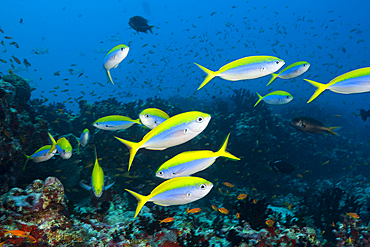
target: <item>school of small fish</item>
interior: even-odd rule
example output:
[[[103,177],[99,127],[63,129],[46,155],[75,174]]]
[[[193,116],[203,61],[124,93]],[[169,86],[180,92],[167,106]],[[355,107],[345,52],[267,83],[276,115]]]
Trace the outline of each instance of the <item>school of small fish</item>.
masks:
[[[148,202],[164,206],[181,205],[196,201],[206,196],[213,187],[213,183],[202,178],[190,176],[196,173],[206,169],[215,163],[216,159],[222,157],[236,161],[241,159],[226,151],[230,133],[226,138],[218,151],[203,150],[183,152],[173,157],[158,167],[155,176],[166,180],[154,188],[149,195],[141,195],[131,190],[125,189],[138,200],[134,218],[139,214],[143,206]],[[148,133],[138,142],[129,141],[117,136],[113,136],[129,149],[128,172],[139,149],[162,150],[183,144],[195,138],[205,130],[212,118],[209,114],[198,111],[188,111],[171,117],[162,110],[155,108],[148,108],[137,114],[139,118],[133,119],[127,116],[111,115],[100,118],[93,122],[92,126],[100,130],[114,131],[127,129],[136,124],[143,126],[148,129]],[[307,72],[311,65],[305,61],[298,61],[284,68],[285,63],[283,59],[269,55],[254,55],[241,58],[225,64],[216,71],[211,70],[195,62],[193,63],[206,73],[206,77],[200,85],[197,90],[204,88],[213,78],[218,77],[228,81],[250,80],[271,75],[268,86],[278,78],[283,79],[289,79],[298,77]],[[303,79],[317,89],[306,103],[310,103],[326,90],[341,94],[352,94],[370,92],[370,66],[350,71],[336,77],[325,84],[309,79]],[[23,168],[25,171],[27,163],[30,159],[36,163],[47,161],[57,155],[64,159],[70,159],[74,150],[66,137],[61,137],[56,141],[52,135],[48,133],[51,144],[42,146],[31,155],[26,155],[26,161]],[[119,44],[110,49],[97,48],[92,51],[97,54],[106,54],[103,60],[103,67],[106,73],[108,82],[114,84],[111,74],[111,69],[117,68],[125,59],[128,55],[130,48],[124,44]],[[290,124],[296,129],[306,133],[327,133],[338,135],[334,130],[339,127],[326,127],[321,121],[304,116],[293,118]],[[94,196],[98,198],[116,182],[106,185],[103,168],[99,165],[96,149],[95,160],[90,185],[80,182],[80,186],[93,192]],[[293,101],[293,96],[284,90],[277,90],[262,96],[257,92],[258,100],[253,107],[258,106],[262,101],[271,105],[282,105]],[[152,32],[153,26],[149,26],[147,20],[139,16],[130,17],[129,26],[138,32]],[[31,66],[27,59],[20,60],[13,55],[9,59],[12,69],[8,69],[10,74],[19,71],[24,71]],[[271,169],[285,173],[294,172],[294,167],[279,160],[268,164]],[[90,129],[86,128],[78,140],[77,154],[80,155],[80,147],[86,147],[91,139]],[[8,42],[0,41],[6,49],[3,53],[7,51],[6,45],[19,48],[19,44],[10,36],[3,36]],[[84,69],[78,69],[74,63],[68,71],[70,75],[80,77],[84,75]],[[37,47],[29,52],[34,55],[49,55],[49,49]],[[7,233],[22,237],[26,237],[32,242],[32,236],[22,231],[7,231]],[[121,40],[120,35],[113,35],[106,39],[111,42],[117,42]],[[228,214],[229,210],[212,205],[213,209],[223,214]],[[186,214],[200,213],[201,208],[186,209]],[[369,112],[362,110],[361,115],[364,121],[370,116]],[[173,216],[160,221],[160,223],[168,223],[174,221]],[[271,219],[267,219],[266,225],[271,228],[275,222]],[[236,198],[243,201],[248,194],[241,194]],[[61,76],[62,71],[54,71],[53,76]],[[233,184],[225,182],[225,187],[234,188]],[[353,218],[359,218],[355,213],[346,213]],[[130,97],[134,96],[129,91],[122,97]],[[1,63],[8,63],[8,60],[0,59]],[[64,89],[60,91],[68,93],[69,89]],[[85,56],[84,52],[80,52],[80,56]],[[0,32],[4,34],[4,30],[0,28]],[[76,102],[83,97],[75,99]],[[94,91],[90,95],[96,95]],[[13,64],[22,65],[17,67]],[[134,61],[130,59],[129,64]],[[55,90],[61,89],[57,86]],[[68,77],[62,80],[67,81]],[[220,187],[219,192],[223,193]],[[217,13],[213,12],[211,16]]]

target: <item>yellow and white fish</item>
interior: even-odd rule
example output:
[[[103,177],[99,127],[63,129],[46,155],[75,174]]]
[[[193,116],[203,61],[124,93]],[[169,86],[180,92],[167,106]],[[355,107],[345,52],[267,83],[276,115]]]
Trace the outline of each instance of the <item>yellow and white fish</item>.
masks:
[[[284,91],[278,90],[273,92],[272,92],[264,96],[262,96],[257,92],[256,92],[259,98],[257,102],[255,103],[254,107],[258,105],[258,103],[262,100],[266,102],[267,104],[278,105],[286,104],[293,100],[293,96],[289,93]]]
[[[92,190],[94,195],[98,198],[102,196],[104,190],[107,190],[114,185],[115,182],[107,186],[105,186],[104,173],[103,169],[100,166],[98,162],[96,150],[95,151],[95,162],[91,177],[91,186],[85,184],[80,181],[79,184],[81,187],[87,190]]]
[[[79,146],[85,147],[88,143],[90,139],[91,136],[90,133],[89,129],[86,128],[81,134],[80,139],[79,137],[78,144],[77,152],[79,155]]]
[[[37,150],[36,152],[31,155],[25,155],[27,159],[22,169],[24,171],[29,160],[30,159],[37,163],[46,161],[52,158],[55,154],[57,150],[56,151],[55,147],[49,155],[50,148],[53,146],[49,145],[45,145]]]
[[[268,86],[278,77],[282,79],[289,79],[297,77],[301,75],[307,71],[309,69],[310,65],[309,63],[304,61],[299,61],[301,62],[297,62],[290,65],[285,68],[278,73],[271,73],[272,77],[268,83],[267,86]]]
[[[136,154],[139,149],[143,148],[151,150],[164,150],[164,149],[182,144],[192,139],[202,132],[207,126],[211,118],[209,114],[197,111],[191,111],[176,115],[170,118],[146,134],[140,142],[133,142],[129,141],[116,137],[114,137],[127,146],[130,152],[129,165],[128,169],[129,171],[133,161]]]
[[[126,129],[130,127],[134,124],[141,124],[140,119],[138,119],[134,120],[129,117],[118,115],[112,115],[100,118],[93,123],[93,126],[100,129],[113,131],[117,130]]]
[[[106,71],[107,75],[108,78],[111,83],[114,84],[110,73],[110,69],[115,68],[125,59],[128,54],[129,50],[129,47],[123,44],[119,45],[118,45],[111,49],[106,55],[104,59],[103,66]]]
[[[259,78],[273,73],[280,69],[285,63],[283,60],[276,57],[270,56],[249,56],[234,61],[227,64],[223,66],[217,71],[212,71],[196,63],[195,64],[207,74],[206,78],[199,87],[198,90],[205,86],[210,80],[217,76],[230,81],[234,81]]]
[[[203,170],[207,168],[213,164],[218,157],[223,157],[234,160],[240,160],[239,158],[233,155],[226,151],[226,150],[230,133],[226,138],[223,144],[220,149],[216,152],[211,151],[207,150],[191,151],[181,153],[172,158],[161,165],[156,172],[156,176],[160,178],[167,179],[178,177],[188,176]]]
[[[156,108],[150,108],[143,110],[139,115],[139,116],[141,123],[150,129],[153,129],[162,123],[166,120],[170,118],[170,117],[168,114],[161,110]]]
[[[130,193],[138,200],[138,204],[135,213],[135,217],[137,216],[146,202],[150,201],[158,205],[164,206],[181,205],[193,202],[202,198],[208,194],[213,187],[212,183],[202,178],[188,176],[190,177],[180,177],[167,180],[159,185],[147,196],[141,195],[133,191],[125,189]]]
[[[307,103],[310,103],[324,91],[327,89],[333,92],[343,94],[350,94],[359,93],[370,92],[370,67],[365,67],[348,72],[333,79],[329,83],[325,84],[320,83],[307,79],[303,79],[318,88],[308,101]]]

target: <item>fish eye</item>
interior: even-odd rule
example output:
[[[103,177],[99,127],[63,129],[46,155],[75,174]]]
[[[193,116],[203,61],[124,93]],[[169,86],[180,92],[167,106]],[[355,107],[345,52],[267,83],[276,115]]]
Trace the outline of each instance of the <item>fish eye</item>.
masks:
[[[108,125],[105,125],[105,127],[108,127]]]
[[[187,197],[190,197],[191,195],[190,191],[188,194],[187,192]]]
[[[173,171],[172,175],[176,175],[175,171],[174,173]]]
[[[94,124],[99,125],[99,123],[96,123]]]
[[[201,184],[200,187],[200,189],[204,190],[205,188],[206,190],[206,185],[205,184]]]
[[[160,175],[163,175],[163,172],[161,171],[157,173]]]
[[[197,120],[197,122],[201,123],[202,121],[203,123],[204,118],[202,117],[198,117]]]
[[[289,98],[289,96],[286,96],[286,98]]]
[[[121,51],[125,50],[123,49],[125,48],[121,47]]]
[[[184,134],[186,134],[188,130],[189,129],[184,129]]]
[[[281,62],[278,60],[274,62],[276,63],[274,64],[278,64],[277,65]]]
[[[149,115],[147,114],[144,115],[145,118],[149,118]]]

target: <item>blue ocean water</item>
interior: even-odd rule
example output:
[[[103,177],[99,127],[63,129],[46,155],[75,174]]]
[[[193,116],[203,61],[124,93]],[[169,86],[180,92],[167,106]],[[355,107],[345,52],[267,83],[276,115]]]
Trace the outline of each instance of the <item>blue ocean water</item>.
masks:
[[[200,100],[209,100],[211,95],[230,92],[230,88],[244,87],[264,95],[269,90],[265,86],[270,77],[247,81],[229,82],[216,77],[205,90],[196,92],[205,74],[192,63],[196,62],[215,70],[228,62],[247,56],[261,54],[272,55],[284,59],[287,65],[297,61],[307,61],[311,63],[311,67],[307,73],[291,81],[278,79],[273,84],[273,89],[283,89],[288,91],[296,98],[292,104],[306,101],[314,91],[314,87],[301,79],[310,78],[325,83],[336,76],[354,69],[368,66],[368,48],[367,39],[369,35],[368,19],[366,15],[366,1],[349,2],[345,1],[307,1],[303,2],[291,1],[280,2],[270,1],[231,1],[225,2],[211,1],[161,2],[146,1],[149,10],[144,10],[142,1],[62,1],[8,1],[1,4],[3,13],[1,24],[4,34],[13,38],[4,42],[16,41],[19,45],[19,49],[14,46],[6,46],[7,51],[1,54],[1,58],[7,60],[13,55],[21,60],[27,59],[32,66],[16,74],[33,80],[32,86],[37,89],[31,94],[34,99],[42,96],[54,101],[63,101],[69,98],[82,96],[89,101],[94,101],[98,97],[107,98],[112,96],[127,100],[123,96],[130,92],[137,98],[145,98],[149,95],[169,96],[180,95],[186,97],[192,96]],[[353,95],[343,95],[326,92],[315,101],[321,105],[332,104],[339,108],[354,110],[365,107],[369,94]],[[117,86],[107,84],[105,73],[102,69],[102,62],[107,51],[121,43],[129,45],[131,52],[118,68],[111,71]],[[136,33],[128,24],[129,17],[140,15],[148,19],[150,25],[154,25],[154,34]],[[50,50],[48,55],[38,55],[29,53],[37,47]],[[68,69],[83,69],[83,76],[71,75]],[[8,64],[0,63],[0,70],[5,72],[12,67]],[[120,41],[109,41],[108,37],[119,35]],[[101,54],[93,53],[94,49],[104,50]],[[60,70],[60,76],[52,75]],[[67,88],[69,92],[59,92]]]
[[[6,75],[11,70],[16,74],[28,80],[34,89],[31,99],[47,98],[49,102],[65,102],[67,107],[77,113],[79,109],[77,99],[84,99],[91,103],[115,97],[122,103],[155,96],[175,101],[180,97],[201,103],[213,104],[213,97],[226,98],[236,89],[242,88],[265,95],[273,90],[286,90],[294,96],[294,100],[287,105],[271,106],[274,114],[283,115],[290,107],[305,108],[313,104],[329,112],[330,118],[321,120],[331,126],[341,126],[339,134],[360,144],[370,140],[369,121],[365,122],[358,116],[360,109],[370,110],[369,93],[345,95],[326,91],[307,106],[307,101],[315,91],[314,87],[302,79],[306,78],[325,83],[337,76],[358,68],[370,67],[369,46],[370,27],[368,15],[369,1],[350,1],[341,0],[319,1],[270,1],[266,0],[232,1],[171,1],[165,0],[115,1],[34,1],[2,0],[1,7],[0,29],[5,32],[0,34],[0,40],[4,41],[4,46],[0,46],[0,58],[8,63],[0,62],[0,72]],[[265,87],[271,76],[256,79],[232,82],[215,77],[203,89],[196,91],[206,74],[193,63],[198,63],[212,70],[216,70],[227,63],[251,55],[271,55],[285,60],[286,66],[298,61],[307,61],[312,65],[306,73],[296,78],[285,80],[277,78],[270,87]],[[107,52],[118,44],[125,44],[131,47],[127,57],[111,72],[115,85],[109,84],[102,63]],[[153,33],[138,33],[129,26],[129,19],[137,15],[147,18],[149,24],[154,26]],[[13,56],[22,61],[26,59],[32,66],[19,65],[15,62]],[[38,48],[47,49],[48,54],[32,54],[33,50]],[[18,48],[9,43],[16,41]]]

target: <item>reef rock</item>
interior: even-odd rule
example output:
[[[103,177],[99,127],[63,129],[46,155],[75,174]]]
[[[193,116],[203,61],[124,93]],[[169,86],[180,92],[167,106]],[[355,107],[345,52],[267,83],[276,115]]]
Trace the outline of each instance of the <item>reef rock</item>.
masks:
[[[24,190],[19,188],[15,188],[11,189],[8,193],[0,197],[1,201],[0,204],[4,209],[24,215],[36,212],[42,211],[55,204],[59,204],[63,208],[67,207],[66,206],[64,198],[64,189],[63,185],[57,178],[53,177],[48,177],[44,182],[38,179],[34,181]]]
[[[1,79],[4,79],[2,80],[11,84],[15,87],[16,94],[15,97],[15,101],[20,104],[26,104],[30,98],[31,96],[31,88],[28,82],[21,77],[13,74],[14,75],[6,75]]]

